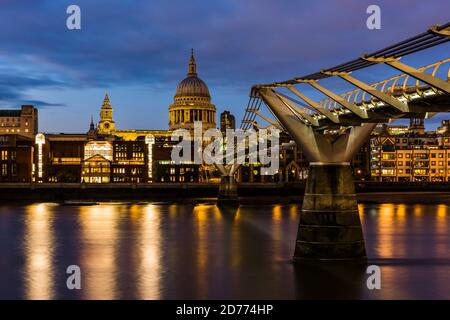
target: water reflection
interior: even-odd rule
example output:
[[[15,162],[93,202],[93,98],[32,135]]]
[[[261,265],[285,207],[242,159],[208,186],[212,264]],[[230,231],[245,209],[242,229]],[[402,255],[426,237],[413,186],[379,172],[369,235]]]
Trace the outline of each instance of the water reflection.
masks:
[[[160,299],[161,274],[162,272],[161,263],[161,237],[160,233],[161,217],[158,212],[158,208],[153,205],[147,205],[144,209],[143,216],[135,222],[139,224],[138,248],[139,256],[139,266],[137,272],[138,278],[138,297],[141,299]],[[136,210],[139,210],[136,204],[135,206]]]
[[[110,205],[104,205],[100,206],[84,206],[80,207],[79,223],[81,230],[80,256],[83,279],[83,298],[88,299],[115,299],[117,296],[116,270],[117,266],[116,255],[116,251],[118,239],[118,206]]]
[[[25,262],[24,275],[25,299],[50,299],[54,298],[54,262],[53,258],[56,243],[53,233],[53,221],[54,219],[52,210],[54,206],[46,203],[34,205],[27,206],[25,222],[24,251]]]
[[[364,295],[366,289],[365,265],[358,265],[341,262],[343,263],[325,263],[317,265],[307,264],[298,264],[294,266],[296,285],[296,299],[361,299]]]
[[[365,285],[366,275],[362,269],[348,266],[294,266],[291,261],[294,248],[300,207],[296,205],[241,206],[237,208],[219,208],[210,204],[189,205],[171,204],[105,204],[95,206],[62,206],[55,204],[42,204],[22,206],[4,206],[0,208],[1,221],[8,224],[12,234],[21,234],[23,228],[23,237],[7,238],[9,246],[23,248],[18,259],[11,258],[2,261],[2,268],[8,276],[8,285],[23,288],[21,298],[34,299],[72,298],[95,299],[177,299],[210,299],[349,298],[433,298],[450,299],[450,272],[450,215],[447,205],[369,204],[359,206],[370,264],[380,265],[382,269],[382,290],[378,292],[368,291]],[[67,264],[78,264],[82,271],[82,290],[75,296],[65,288]],[[16,290],[1,287],[0,298],[16,297]]]

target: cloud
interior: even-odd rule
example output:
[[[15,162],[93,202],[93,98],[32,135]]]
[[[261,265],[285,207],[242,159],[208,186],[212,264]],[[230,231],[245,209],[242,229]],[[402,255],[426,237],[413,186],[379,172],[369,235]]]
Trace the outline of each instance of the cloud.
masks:
[[[66,28],[66,9],[73,1],[25,0],[25,1],[0,1],[0,100],[14,102],[38,99],[26,95],[30,90],[43,89],[62,90],[142,85],[168,92],[184,76],[190,48],[195,47],[200,77],[204,77],[210,87],[216,88],[219,96],[221,91],[235,93],[232,101],[244,100],[252,84],[276,81],[306,74],[350,60],[363,53],[373,51],[416,34],[436,23],[443,23],[449,20],[450,2],[442,0],[427,2],[417,0],[377,1],[382,10],[382,30],[372,32],[366,28],[366,7],[374,1],[364,0],[321,1],[275,0],[231,0],[215,1],[191,0],[155,1],[121,0],[77,0],[81,9],[82,29],[71,31]],[[41,101],[43,105],[70,105],[70,101],[55,103]],[[8,72],[1,72],[1,66],[8,65]],[[369,74],[368,78],[377,78],[379,74]]]
[[[23,100],[19,102],[22,105],[32,105],[36,106],[40,108],[55,107],[63,107],[67,105],[63,103],[52,103],[44,101],[38,100]]]

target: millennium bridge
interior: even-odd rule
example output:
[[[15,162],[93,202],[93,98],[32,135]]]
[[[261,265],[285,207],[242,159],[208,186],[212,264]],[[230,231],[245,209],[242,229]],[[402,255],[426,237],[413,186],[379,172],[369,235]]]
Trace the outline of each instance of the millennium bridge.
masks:
[[[366,54],[348,62],[304,76],[296,77],[285,81],[254,85],[251,89],[249,102],[240,129],[262,128],[256,120],[258,116],[271,127],[279,128],[289,134],[304,154],[310,165],[310,172],[308,177],[302,206],[294,256],[294,261],[366,261],[365,247],[350,164],[351,159],[366,141],[377,124],[401,118],[421,117],[430,118],[440,112],[450,112],[450,80],[449,58],[417,68],[400,61],[402,57],[444,44],[450,40],[450,23],[434,26],[423,33],[370,54]],[[354,77],[352,72],[382,64],[397,70],[402,74],[369,85]],[[219,203],[233,202],[237,200],[236,185],[233,177],[238,165],[226,165],[218,168],[223,176],[218,198]],[[355,89],[339,95],[323,86],[323,79],[339,78],[351,84]],[[317,91],[327,97],[321,101],[316,101],[305,93],[304,88]],[[269,111],[269,117],[263,113],[263,105]]]

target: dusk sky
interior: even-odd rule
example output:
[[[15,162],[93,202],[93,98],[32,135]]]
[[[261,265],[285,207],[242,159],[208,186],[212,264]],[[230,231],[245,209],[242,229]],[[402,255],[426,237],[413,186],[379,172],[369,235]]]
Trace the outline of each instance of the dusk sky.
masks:
[[[114,111],[114,118],[118,129],[168,129],[168,107],[172,102],[176,86],[186,75],[190,49],[194,48],[200,77],[208,84],[218,114],[226,109],[235,114],[239,124],[248,100],[249,90],[253,84],[285,80],[339,64],[387,46],[422,32],[434,24],[443,24],[450,21],[450,1],[397,0],[393,1],[352,0],[338,1],[229,0],[223,1],[190,0],[186,1],[161,0],[153,1],[131,0],[109,1],[0,0],[0,109],[18,108],[22,104],[34,104],[39,108],[40,132],[87,132],[91,114],[97,122],[104,94],[108,91]],[[448,43],[439,47],[402,60],[417,67],[448,57],[450,47]],[[67,30],[66,25],[66,7],[75,3],[81,7],[81,30]],[[381,30],[369,30],[366,26],[366,9],[371,3],[381,6]],[[376,67],[361,73],[360,79],[372,82],[395,75],[395,71]],[[340,93],[349,86],[333,82],[328,86]],[[446,113],[430,121],[429,128],[434,127],[443,118],[450,118]]]

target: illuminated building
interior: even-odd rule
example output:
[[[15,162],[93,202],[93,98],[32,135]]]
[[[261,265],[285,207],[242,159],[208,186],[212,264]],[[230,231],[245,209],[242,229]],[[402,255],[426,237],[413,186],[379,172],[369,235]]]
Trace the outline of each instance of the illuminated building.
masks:
[[[87,133],[77,134],[47,134],[39,139],[40,143],[36,143],[34,147],[42,151],[41,156],[35,156],[34,162],[40,165],[41,170],[37,170],[33,175],[38,181],[47,182],[119,183],[176,182],[199,182],[201,177],[208,180],[208,173],[211,168],[192,163],[175,164],[171,159],[171,151],[176,142],[171,141],[172,131],[179,128],[193,129],[194,121],[202,121],[203,130],[215,127],[215,107],[211,102],[208,86],[198,77],[196,62],[192,51],[190,58],[187,77],[178,84],[174,98],[174,102],[169,106],[169,130],[137,130],[117,129],[113,116],[113,108],[108,93],[104,98],[100,110],[100,119],[96,127],[92,119]]]
[[[85,158],[84,153],[85,146],[88,140],[86,134],[45,134],[45,143],[43,146],[44,153],[43,164],[43,182],[66,182],[77,183],[81,182],[81,172],[82,164]]]
[[[0,134],[17,134],[28,137],[33,138],[37,132],[38,128],[38,110],[34,106],[30,105],[22,105],[21,110],[0,110]]]
[[[115,127],[115,123],[113,119],[113,109],[110,103],[109,97],[106,93],[100,113],[100,120],[98,126],[98,132],[101,134],[110,134],[114,131]]]
[[[109,183],[111,179],[111,165],[113,158],[113,147],[111,141],[90,141],[85,144],[84,149],[84,159],[82,162],[82,171],[81,178],[82,182],[89,183]]]
[[[34,153],[33,142],[34,142],[32,138],[14,134],[7,134],[3,135],[0,135],[0,182],[32,182],[33,160],[33,151]]]
[[[436,133],[439,134],[443,135],[448,133],[450,132],[449,127],[450,129],[450,120],[442,120],[441,122],[441,126],[437,128]]]
[[[235,119],[234,115],[231,114],[230,111],[225,111],[220,114],[220,129],[222,133],[225,133],[227,129],[235,129]]]
[[[200,182],[201,174],[201,166],[192,162],[190,162],[179,164],[175,164],[171,159],[171,153],[174,146],[177,143],[169,140],[160,138],[155,140],[152,151],[153,155],[153,181],[158,182]]]
[[[148,163],[152,163],[152,153],[148,151],[149,146],[151,149],[153,145],[147,145],[145,139],[140,138],[139,140],[133,141],[114,140],[113,145],[112,178],[112,182],[128,182],[135,183],[150,182],[152,178],[148,169]]]
[[[450,137],[447,135],[439,135],[434,132],[430,133],[422,133],[421,124],[414,124],[413,130],[406,134],[397,135],[381,134],[371,138],[371,171],[372,179],[377,181],[404,182],[421,182],[450,181]]]
[[[409,130],[408,126],[404,125],[398,125],[396,126],[388,126],[388,128],[387,129],[390,135],[397,135],[406,134],[410,131]]]

